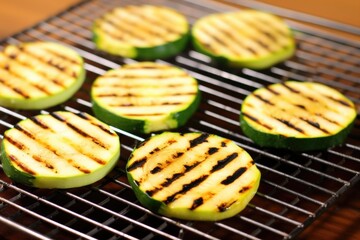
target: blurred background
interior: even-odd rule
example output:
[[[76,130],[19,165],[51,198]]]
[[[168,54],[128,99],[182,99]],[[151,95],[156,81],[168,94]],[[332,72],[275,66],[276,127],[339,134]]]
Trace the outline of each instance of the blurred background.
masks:
[[[17,32],[61,11],[74,4],[81,1],[79,0],[63,0],[59,1],[39,0],[0,0],[0,38],[3,38]],[[294,1],[272,0],[262,0],[258,2],[262,2],[304,13],[359,27],[360,27],[360,1],[356,0],[312,0]]]

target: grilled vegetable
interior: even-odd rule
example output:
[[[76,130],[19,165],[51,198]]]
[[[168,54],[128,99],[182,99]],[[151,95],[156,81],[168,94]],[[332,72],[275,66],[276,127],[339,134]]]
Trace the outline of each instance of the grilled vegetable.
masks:
[[[78,187],[90,184],[102,178],[113,168],[117,161],[120,153],[120,147],[119,136],[106,125],[95,118],[85,113],[76,114],[64,111],[52,112],[54,113],[35,116],[31,118],[20,121],[15,127],[6,131],[1,144],[1,157],[3,169],[7,176],[17,182],[27,185],[40,188],[69,188]]]
[[[81,56],[71,49],[62,45],[51,42],[33,42],[29,43],[24,43],[18,46],[12,45],[7,46],[0,54],[0,105],[7,107],[19,109],[44,109],[56,105],[65,101],[71,97],[81,86],[85,77],[85,72]]]
[[[211,57],[216,61],[234,67],[244,67],[256,69],[262,69],[267,68],[292,56],[295,49],[295,42],[291,31],[285,23],[279,18],[271,14],[259,11],[251,10],[244,10],[239,12],[219,13],[206,16],[198,20],[194,25],[192,29],[193,43],[195,49]]]
[[[244,133],[260,146],[282,148],[298,151],[317,150],[326,148],[341,144],[349,133],[357,115],[354,104],[348,99],[336,90],[320,83],[287,81],[289,82],[274,84],[267,87],[261,88],[255,91],[244,99],[241,109],[241,127]]]
[[[158,135],[153,136],[142,143],[132,152],[126,167],[128,179],[140,203],[155,212],[170,217],[189,220],[215,221],[231,217],[243,210],[257,191],[260,179],[260,173],[250,155],[232,141],[218,136],[204,133],[187,133],[183,134],[170,132],[165,132]]]
[[[149,62],[147,62],[124,65],[121,69],[111,70],[94,81],[91,92],[93,107],[93,111],[98,118],[111,125],[129,131],[137,133],[147,133],[176,128],[184,125],[191,116],[197,109],[200,99],[200,93],[198,87],[197,81],[182,70],[176,67]]]
[[[158,6],[144,5],[138,6],[129,6],[116,8],[105,14],[94,22],[93,31],[93,40],[98,48],[109,53],[125,57],[143,60],[152,60],[162,58],[167,58],[180,52],[186,47],[189,37],[189,26],[185,17],[178,12],[172,9]]]

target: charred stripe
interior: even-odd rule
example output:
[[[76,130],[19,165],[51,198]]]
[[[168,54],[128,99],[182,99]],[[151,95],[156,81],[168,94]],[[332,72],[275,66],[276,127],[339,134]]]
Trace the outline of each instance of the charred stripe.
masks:
[[[149,22],[152,25],[160,26],[166,30],[167,32],[177,34],[183,34],[182,32],[178,31],[178,28],[172,26],[173,22],[169,19],[168,18],[164,19],[160,19],[160,12],[158,12],[155,16],[154,14],[154,18],[151,18],[144,14],[140,11],[133,11],[132,12],[131,7],[127,9],[132,13],[138,16],[141,20]],[[170,24],[167,24],[168,23]]]
[[[192,189],[200,184],[207,179],[209,175],[204,175],[200,177],[191,181],[191,182],[184,184],[183,183],[182,189],[175,193],[167,197],[164,201],[165,204],[168,204],[176,200],[179,196],[179,195],[183,195],[185,194]]]
[[[228,185],[232,183],[237,179],[244,173],[248,170],[247,169],[246,167],[241,167],[235,171],[232,175],[225,177],[227,178],[221,181],[221,184],[226,185]]]
[[[90,135],[83,130],[67,121],[63,117],[58,114],[54,112],[49,114],[52,116],[56,119],[60,121],[65,123],[68,127],[74,130],[74,132],[75,132],[84,137],[87,138],[91,139],[94,143],[105,149],[108,149],[108,146],[107,146],[99,139]]]
[[[233,153],[225,157],[224,159],[220,160],[217,161],[216,165],[213,166],[210,172],[211,173],[212,173],[224,168],[225,166],[233,160],[237,158],[238,157],[238,153],[236,152]]]
[[[42,57],[32,53],[33,52],[29,51],[25,48],[19,48],[19,50],[31,57],[36,59],[41,62],[49,66],[51,66],[57,69],[61,72],[66,74],[71,77],[75,77],[77,77],[76,74],[74,76],[74,72],[66,71],[67,70],[69,69],[63,66],[58,63],[56,63],[53,59],[49,59],[47,60]],[[59,53],[51,50],[49,49],[45,49],[46,52],[49,53],[54,56],[60,58],[64,61],[66,61],[71,64],[75,64],[80,65],[80,63],[74,60],[70,59]],[[42,74],[43,75],[46,73],[39,71],[38,73]]]
[[[104,132],[112,136],[116,136],[116,133],[109,128],[100,123],[94,122],[92,118],[89,117],[89,115],[83,112],[81,112],[77,113],[78,116],[88,121],[94,126],[98,127],[100,129]]]
[[[8,82],[3,79],[0,78],[0,83],[7,87],[8,88],[12,90],[20,95],[24,98],[27,99],[31,97],[25,92],[23,90],[16,87],[12,86],[9,84],[8,83]]]
[[[288,120],[275,117],[272,117],[282,123],[290,128],[295,130],[305,135],[306,135],[303,129],[300,128],[296,126],[289,121]]]
[[[200,136],[193,139],[189,141],[190,145],[190,148],[193,148],[202,143],[207,142],[207,139],[210,135],[207,133],[202,133]]]
[[[315,121],[312,121],[312,120],[301,117],[299,118],[304,121],[310,125],[318,129],[327,134],[329,134],[331,133],[327,130],[321,127],[319,123]]]
[[[250,119],[260,125],[270,130],[274,129],[273,128],[265,123],[262,122],[257,118],[248,113],[243,112],[242,115]]]
[[[10,154],[9,157],[12,162],[13,162],[25,172],[26,172],[32,175],[36,175],[36,172],[35,172],[30,168],[23,163],[24,162],[19,161],[19,159],[15,156]]]
[[[44,87],[37,84],[31,82],[27,80],[27,79],[20,75],[16,72],[11,69],[9,65],[6,70],[9,74],[17,78],[22,80],[42,92],[48,95],[51,95],[51,93],[49,93],[47,89],[44,88]],[[24,96],[24,92],[20,89],[16,87],[11,87],[13,86],[7,85],[9,86],[15,91],[20,94],[26,98],[30,98],[30,96],[25,94]],[[3,81],[5,81],[4,79]],[[26,96],[28,97],[25,97]]]
[[[55,79],[51,79],[47,76],[45,71],[41,71],[33,69],[32,65],[27,63],[28,62],[16,61],[18,63],[34,71],[38,74],[42,76],[43,78],[52,82],[56,85],[57,85],[64,88],[65,87],[63,83],[63,82],[59,81],[61,80]],[[9,58],[16,60],[17,55],[14,53],[10,53],[12,54],[8,55]]]

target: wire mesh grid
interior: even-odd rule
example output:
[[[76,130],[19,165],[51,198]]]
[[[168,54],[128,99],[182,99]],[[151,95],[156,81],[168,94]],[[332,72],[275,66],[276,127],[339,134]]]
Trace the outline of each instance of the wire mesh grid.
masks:
[[[283,63],[263,71],[256,71],[248,69],[221,69],[212,63],[209,58],[195,51],[189,46],[187,50],[175,57],[161,62],[176,65],[186,70],[199,81],[202,99],[199,109],[186,125],[177,131],[197,131],[213,133],[231,139],[250,153],[256,162],[262,174],[261,184],[257,194],[244,211],[232,218],[216,222],[183,221],[156,215],[140,205],[137,201],[127,181],[124,169],[126,161],[134,146],[148,136],[135,135],[114,128],[121,138],[121,155],[117,167],[105,178],[89,186],[67,190],[46,190],[29,188],[12,182],[0,171],[0,221],[16,230],[15,236],[30,236],[41,239],[116,239],[121,238],[132,239],[287,239],[295,237],[306,227],[360,179],[360,121],[358,115],[353,129],[345,143],[341,146],[322,151],[303,153],[298,153],[260,148],[241,133],[239,120],[240,107],[245,96],[260,87],[290,79],[302,81],[314,81],[321,82],[338,89],[354,101],[359,113],[360,105],[360,44],[352,41],[316,31],[292,20],[288,22],[294,30],[298,46],[295,56]],[[72,98],[63,104],[49,109],[38,111],[17,111],[0,107],[0,136],[20,120],[37,114],[56,110],[81,111],[92,113],[89,92],[94,79],[108,70],[134,61],[108,55],[95,49],[91,39],[91,27],[93,20],[114,7],[130,4],[143,4],[147,1],[125,1],[95,0],[82,2],[66,11],[22,32],[2,41],[1,48],[8,44],[40,40],[57,41],[72,47],[85,58],[87,74],[86,81],[81,90]],[[218,2],[206,1],[174,1],[156,0],[153,4],[166,5],[185,13],[191,24],[200,17],[213,12],[234,10],[239,8]]]

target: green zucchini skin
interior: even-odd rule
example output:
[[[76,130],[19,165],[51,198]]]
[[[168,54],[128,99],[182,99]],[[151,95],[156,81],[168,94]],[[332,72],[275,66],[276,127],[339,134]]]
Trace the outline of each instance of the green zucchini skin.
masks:
[[[266,147],[283,149],[287,149],[293,151],[307,151],[322,150],[340,145],[345,141],[353,126],[356,118],[356,111],[353,103],[339,92],[322,84],[316,83],[305,83],[290,81],[281,84],[273,84],[265,88],[259,89],[245,99],[241,108],[240,121],[242,131],[258,145],[262,147]],[[295,93],[298,87],[305,86],[309,88],[309,92],[314,86],[319,86],[319,89],[324,89],[323,92],[317,92],[318,96],[323,96],[320,98],[316,95],[307,93],[307,99],[311,99],[307,105],[305,97],[302,101],[290,103],[299,108],[298,111],[306,109],[310,111],[314,111],[312,115],[307,115],[306,118],[297,113],[291,119],[287,119],[288,123],[294,123],[290,128],[296,128],[295,119],[299,118],[303,122],[304,119],[311,119],[310,127],[314,127],[326,132],[319,134],[312,134],[310,130],[307,130],[307,136],[297,136],[292,134],[288,134],[274,130],[266,130],[258,126],[257,121],[262,121],[259,114],[256,118],[250,117],[248,115],[254,107],[249,108],[247,105],[250,98],[255,96],[267,96],[264,102],[268,100],[272,101],[271,97],[260,93],[265,92],[279,92],[287,85],[288,85],[296,95],[306,94],[306,88],[301,88],[301,92]],[[320,119],[324,122],[336,121],[325,117],[327,111],[326,107],[322,109],[314,110],[319,102],[321,98],[327,98],[326,96],[335,96],[337,103],[331,102],[332,100],[328,99],[329,103],[324,103],[335,106],[336,104],[346,109],[350,112],[346,121],[337,123],[338,126],[336,130],[326,130],[326,124],[317,124],[315,119]],[[277,109],[277,110],[266,112],[266,116],[277,117],[280,111],[285,111]],[[338,113],[345,112],[339,108]],[[262,122],[260,125],[266,126]],[[285,94],[285,91],[279,95]],[[289,102],[284,99],[283,102]],[[313,106],[310,104],[313,100]],[[291,99],[291,94],[288,98]],[[267,108],[271,108],[269,105]]]
[[[164,65],[151,62],[143,62],[139,63],[126,65],[121,69],[115,70],[111,70],[94,82],[91,93],[92,103],[92,108],[95,115],[101,120],[113,126],[133,133],[146,134],[153,132],[178,128],[184,125],[196,111],[201,101],[201,93],[198,88],[197,81],[182,70],[171,66],[167,67]],[[116,72],[120,73],[128,69],[134,68],[137,67],[139,72],[143,70],[154,69],[156,71],[160,69],[156,76],[162,77],[161,69],[164,68],[170,71],[175,70],[176,74],[181,74],[184,79],[179,79],[179,84],[186,84],[184,85],[195,84],[192,88],[194,92],[190,94],[194,95],[191,100],[186,100],[183,106],[179,108],[174,105],[168,113],[163,113],[157,118],[146,117],[146,115],[133,117],[127,116],[126,113],[117,112],[113,109],[111,107],[109,103],[104,102],[98,92],[101,87],[105,87],[101,84],[97,86],[101,78],[105,78]],[[132,86],[131,79],[126,79],[119,77],[116,83],[126,82],[130,85],[125,89],[113,91],[114,94],[119,93],[125,94],[125,91],[131,91]],[[146,96],[146,89],[151,92],[154,88],[154,86],[144,84],[145,90],[142,90],[143,94],[138,93],[140,98]],[[135,107],[141,107],[141,104],[136,103],[136,96],[135,99],[123,103],[123,104]],[[160,94],[157,96],[149,97],[149,101],[157,101],[165,96]],[[159,80],[159,85],[155,87],[160,91],[163,87],[162,82],[166,81],[166,79]],[[110,103],[114,104],[118,101],[122,101],[120,96],[119,100],[115,99]],[[178,93],[174,93],[173,97],[182,93],[180,89]],[[141,76],[139,80],[146,80],[146,77]],[[170,81],[172,77],[170,74],[168,80]],[[141,109],[137,112],[141,115]],[[157,107],[161,109],[161,105]],[[175,85],[174,89],[177,91]],[[107,84],[104,80],[103,83]]]
[[[10,45],[6,47],[3,53],[0,53],[0,65],[8,66],[5,70],[0,73],[2,80],[0,84],[0,105],[3,106],[16,109],[33,110],[48,108],[59,104],[67,100],[75,94],[84,82],[86,73],[84,67],[84,61],[80,55],[71,49],[57,43],[51,42],[31,42],[29,43],[24,43],[18,46]],[[36,52],[37,50],[45,52],[43,58],[32,53],[30,51]],[[39,61],[43,65],[41,68],[35,64],[27,64],[33,61]],[[33,76],[40,76],[44,79],[39,81],[29,80],[36,78]],[[15,86],[12,82],[12,78],[16,78],[18,83],[22,80],[23,84],[17,83]],[[49,87],[45,86],[49,83]],[[37,89],[35,93],[33,89]],[[48,71],[50,74],[46,75]]]
[[[144,141],[134,150],[129,158],[126,169],[128,180],[139,202],[153,212],[169,217],[187,220],[204,221],[216,221],[232,217],[243,210],[254,196],[259,186],[261,174],[252,161],[251,156],[231,141],[215,135],[200,133],[185,133],[163,132]],[[231,184],[223,183],[236,174],[238,168],[245,171],[239,174]],[[238,154],[232,160],[228,161],[234,154]],[[213,155],[214,159],[210,160],[208,154]],[[161,178],[166,182],[161,184]],[[183,183],[182,189],[176,193],[177,189],[181,189]],[[200,150],[195,150],[197,146]],[[161,175],[155,177],[157,173]]]
[[[236,68],[243,67],[258,70],[266,69],[287,59],[293,56],[296,50],[296,43],[292,31],[288,28],[282,37],[288,40],[286,43],[271,50],[267,50],[267,53],[257,54],[251,54],[245,55],[226,52],[219,50],[214,51],[210,46],[212,42],[205,42],[200,40],[198,31],[201,22],[205,22],[212,18],[215,19],[217,18],[227,24],[225,20],[221,19],[231,18],[235,19],[235,22],[243,24],[247,22],[239,16],[246,15],[250,16],[254,14],[254,22],[260,21],[256,17],[259,15],[269,16],[268,21],[275,21],[279,24],[281,24],[284,32],[287,27],[280,18],[267,13],[253,10],[244,10],[240,12],[233,12],[210,15],[198,20],[194,25],[192,29],[192,35],[191,39],[194,49],[212,58],[215,63],[224,66]],[[243,46],[241,42],[242,39],[249,41],[252,41],[258,44],[259,40],[256,39],[256,35],[251,37],[237,33],[236,39],[238,37],[237,47],[246,48],[254,48],[254,46]],[[227,30],[220,30],[217,36],[211,36],[213,43],[218,37],[227,38],[226,33]],[[259,32],[264,31],[269,31],[265,34],[273,35],[272,30],[276,35],[276,31],[269,24],[269,28],[259,29]],[[242,28],[253,28],[257,30],[257,27],[254,27],[252,23]],[[272,39],[273,44],[277,45],[277,40]],[[224,33],[224,36],[220,35]],[[258,48],[264,48],[263,46]]]
[[[351,122],[348,126],[336,134],[332,136],[313,138],[304,138],[288,137],[280,135],[274,134],[264,134],[260,132],[245,120],[241,114],[240,119],[241,127],[244,134],[251,138],[256,144],[262,147],[269,147],[273,148],[286,149],[297,152],[308,151],[322,150],[336,146],[341,145],[346,139],[348,135],[353,127],[355,121]]]
[[[143,61],[149,61],[157,59],[167,59],[181,52],[187,47],[190,37],[190,27],[185,17],[178,12],[172,9],[147,5],[140,6],[127,6],[123,8],[116,8],[106,14],[101,18],[97,19],[94,23],[92,28],[93,36],[93,41],[98,49],[107,52],[111,54]],[[154,12],[153,16],[159,15],[159,19],[160,21],[161,12],[165,12],[172,13],[177,22],[173,27],[180,29],[177,38],[172,37],[171,40],[167,39],[165,35],[162,43],[150,43],[146,46],[133,43],[129,40],[122,39],[123,34],[129,34],[121,29],[113,30],[117,34],[113,35],[104,31],[103,26],[105,19],[115,19],[116,11],[121,12],[134,11],[134,13],[141,15],[141,12],[145,12],[149,10]],[[163,27],[163,30],[169,31],[158,22],[157,27]],[[143,19],[142,21],[151,23],[152,20]],[[147,26],[148,30],[152,30],[152,26]],[[111,24],[116,27],[116,23],[115,21]],[[136,39],[137,39],[137,36],[132,36]],[[136,28],[135,24],[132,28]],[[144,38],[139,40],[144,41]],[[118,18],[117,21],[121,21]],[[147,36],[150,38],[153,36]]]
[[[11,179],[16,182],[32,187],[51,189],[55,188],[62,189],[80,187],[91,184],[99,180],[109,173],[116,164],[120,154],[120,141],[118,135],[114,132],[105,124],[90,115],[83,113],[76,114],[64,111],[60,111],[47,114],[38,115],[21,121],[12,128],[6,131],[0,146],[1,158],[4,172]]]

